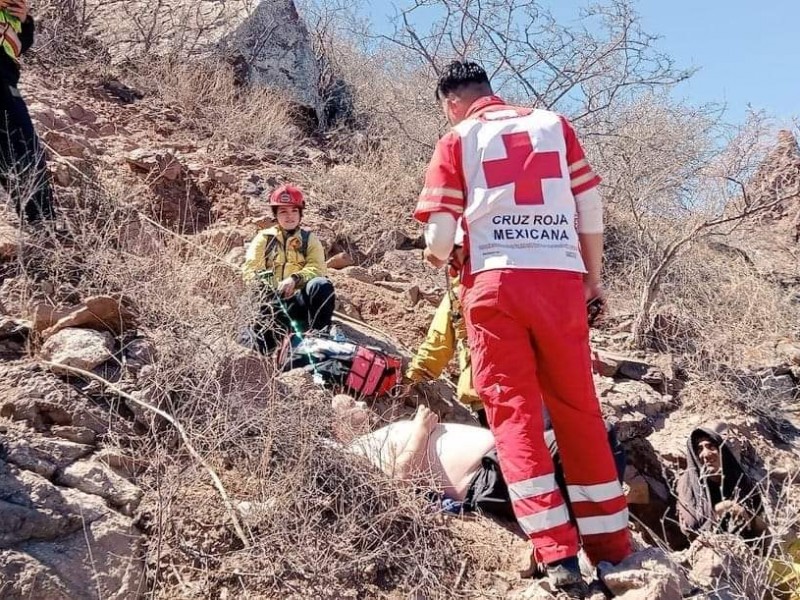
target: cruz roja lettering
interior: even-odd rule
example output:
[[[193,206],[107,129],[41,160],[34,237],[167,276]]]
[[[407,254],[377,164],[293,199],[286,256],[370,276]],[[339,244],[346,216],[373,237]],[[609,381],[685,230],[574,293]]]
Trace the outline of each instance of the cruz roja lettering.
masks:
[[[520,239],[543,240],[549,240],[558,241],[569,240],[569,236],[566,230],[557,228],[549,229],[494,229],[493,233],[495,241],[504,240],[516,240]]]
[[[493,225],[520,225],[543,226],[561,226],[569,223],[567,216],[563,214],[549,215],[495,215],[492,219]]]

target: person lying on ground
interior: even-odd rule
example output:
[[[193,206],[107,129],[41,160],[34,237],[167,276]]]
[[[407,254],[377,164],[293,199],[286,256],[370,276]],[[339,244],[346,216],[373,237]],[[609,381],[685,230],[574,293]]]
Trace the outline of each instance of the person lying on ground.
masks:
[[[421,404],[412,419],[395,422],[369,433],[369,414],[365,405],[345,396],[337,396],[332,405],[340,420],[339,432],[347,432],[341,440],[347,443],[348,450],[367,459],[373,465],[395,479],[414,482],[418,487],[424,485],[440,500],[449,500],[465,512],[480,511],[511,522],[515,520],[509,491],[498,462],[494,435],[486,428],[465,424],[439,423],[437,415]],[[567,491],[557,445],[552,428],[545,431],[545,440],[554,463],[556,481],[566,496]],[[626,461],[624,449],[618,441],[613,426],[608,426],[608,441],[613,450],[619,481],[623,479]]]
[[[287,334],[315,330],[330,329],[335,305],[335,294],[333,285],[326,275],[324,248],[316,235],[300,226],[306,201],[300,188],[292,185],[282,185],[272,192],[269,203],[277,222],[276,226],[260,231],[251,242],[247,250],[243,271],[244,280],[258,284],[260,308],[259,318],[248,330],[241,340],[247,345],[254,346],[263,353],[271,352]]]
[[[742,466],[720,433],[726,428],[718,422],[694,429],[687,442],[687,468],[679,479],[677,485],[679,526],[691,540],[701,532],[708,531],[735,533],[750,543],[768,532],[760,493],[750,478],[746,475]]]

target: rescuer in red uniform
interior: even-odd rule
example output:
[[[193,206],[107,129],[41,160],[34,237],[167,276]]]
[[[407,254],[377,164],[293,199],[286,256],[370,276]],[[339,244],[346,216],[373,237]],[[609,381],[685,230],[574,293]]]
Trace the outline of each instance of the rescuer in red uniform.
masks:
[[[603,235],[602,204],[596,188],[601,179],[593,172],[571,125],[565,118],[550,111],[510,106],[494,94],[484,69],[472,62],[454,62],[445,69],[435,94],[453,128],[437,143],[414,216],[426,225],[426,257],[435,267],[446,263],[452,250],[457,218],[463,218],[468,258],[462,273],[462,298],[473,359],[474,379],[496,441],[500,464],[507,480],[517,521],[533,542],[536,561],[547,564],[551,584],[570,592],[583,586],[576,556],[580,541],[592,562],[619,562],[631,553],[626,500],[617,477],[592,379],[586,301],[602,295],[601,276]],[[553,464],[543,438],[542,403],[548,408],[559,447],[577,528],[572,522],[553,475]]]

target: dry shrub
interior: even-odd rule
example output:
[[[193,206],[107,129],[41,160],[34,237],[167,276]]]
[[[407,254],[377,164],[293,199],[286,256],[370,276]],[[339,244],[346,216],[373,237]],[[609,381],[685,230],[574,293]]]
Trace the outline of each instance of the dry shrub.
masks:
[[[234,533],[220,497],[203,469],[193,462],[168,424],[139,415],[139,422],[147,424],[138,438],[112,432],[104,441],[125,447],[148,467],[135,481],[145,492],[140,525],[148,536],[148,589],[154,598],[201,598],[229,593],[241,597],[343,597],[419,593],[427,597],[447,597],[460,568],[455,536],[410,487],[400,485],[332,442],[330,395],[302,379],[275,379],[270,365],[255,356],[247,359],[265,374],[256,391],[248,378],[229,377],[231,362],[245,355],[235,340],[238,327],[253,315],[237,273],[210,252],[195,246],[191,240],[135,220],[138,216],[109,191],[87,185],[68,217],[72,240],[63,245],[46,233],[25,249],[18,276],[29,297],[45,294],[43,282],[72,282],[81,294],[123,292],[135,299],[140,309],[142,331],[157,344],[157,362],[118,382],[124,389],[172,414],[184,426],[193,445],[220,475],[233,502],[248,501],[253,508],[246,516],[248,548]],[[135,253],[128,250],[127,225],[135,221],[157,252]],[[65,298],[58,288],[51,295],[52,302]]]
[[[224,480],[236,498],[250,503],[245,518],[252,547],[244,550],[228,530],[219,510],[209,509],[216,502],[213,491],[202,482],[202,473],[170,471],[169,481],[161,481],[159,495],[165,499],[164,526],[156,533],[167,550],[159,565],[164,578],[162,590],[167,596],[187,591],[171,574],[173,562],[183,578],[199,585],[197,597],[219,593],[223,587],[251,597],[341,597],[362,595],[375,596],[391,591],[420,592],[428,596],[445,597],[447,582],[454,577],[456,555],[453,541],[436,517],[425,513],[422,503],[407,489],[399,489],[384,476],[325,440],[330,421],[329,407],[316,395],[304,396],[278,391],[261,412],[228,411],[223,397],[214,409],[214,423],[206,426],[203,438],[222,442],[214,455],[226,465]],[[185,566],[202,559],[205,568],[193,572]],[[230,415],[227,423],[219,418],[220,413]]]
[[[416,227],[411,216],[420,189],[421,171],[411,171],[403,167],[401,160],[395,155],[377,152],[365,157],[363,161],[338,165],[321,175],[315,183],[317,195],[326,205],[326,216],[341,223],[340,235],[362,241],[367,245],[385,231],[395,229],[403,231],[410,235],[416,235]]]
[[[707,372],[724,367],[735,369],[771,361],[771,342],[788,334],[790,324],[800,322],[800,309],[778,285],[768,280],[743,259],[733,257],[705,245],[699,245],[678,260],[665,282],[663,289],[662,315],[669,315],[680,325],[673,331],[655,331],[656,343],[668,351],[680,353],[697,368]]]
[[[226,141],[256,149],[278,152],[286,152],[303,144],[307,138],[298,125],[295,107],[285,95],[275,90],[239,85],[230,65],[212,60],[174,61],[160,60],[141,67],[134,78],[142,88],[156,95],[163,103],[176,111],[192,131],[216,141]]]

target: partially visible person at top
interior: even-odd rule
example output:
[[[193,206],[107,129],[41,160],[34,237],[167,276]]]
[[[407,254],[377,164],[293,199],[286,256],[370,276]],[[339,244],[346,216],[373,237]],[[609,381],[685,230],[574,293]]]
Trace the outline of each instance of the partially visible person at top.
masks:
[[[444,265],[452,253],[457,219],[463,218],[467,259],[461,275],[463,309],[466,319],[475,386],[484,405],[518,521],[532,541],[536,561],[547,565],[551,586],[569,593],[584,593],[577,555],[580,542],[595,565],[601,561],[619,563],[631,553],[627,506],[615,469],[592,379],[586,301],[602,295],[601,273],[603,244],[602,200],[596,188],[600,180],[590,166],[571,124],[564,117],[546,110],[510,106],[494,94],[485,71],[476,63],[456,61],[445,68],[436,88],[436,98],[453,128],[437,144],[414,215],[425,226],[426,258],[436,267]],[[544,441],[543,402],[550,414],[576,519],[574,525],[555,478],[553,464]]]
[[[20,78],[20,58],[34,43],[34,20],[29,13],[27,0],[0,0],[0,30],[2,34],[2,50],[0,54],[0,152],[0,183],[14,202],[17,213],[30,224],[54,219],[53,197],[50,176],[47,168],[45,152],[36,133],[26,105],[17,86]]]
[[[261,293],[260,317],[248,333],[249,343],[254,343],[258,350],[265,353],[273,350],[287,334],[292,333],[294,325],[302,332],[309,330],[325,330],[330,328],[335,305],[335,294],[333,285],[326,275],[324,248],[316,235],[301,227],[306,198],[301,189],[293,185],[282,185],[271,193],[269,203],[277,222],[276,226],[260,231],[252,241],[247,249],[243,272],[246,281],[256,283]]]

